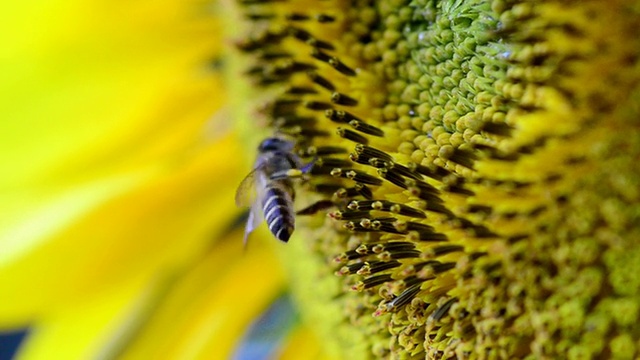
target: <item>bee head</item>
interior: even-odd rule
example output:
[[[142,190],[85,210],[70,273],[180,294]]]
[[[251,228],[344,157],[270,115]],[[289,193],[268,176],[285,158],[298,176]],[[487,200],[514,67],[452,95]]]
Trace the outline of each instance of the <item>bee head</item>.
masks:
[[[274,152],[289,152],[293,149],[293,145],[290,141],[284,140],[280,138],[275,137],[271,137],[262,141],[258,148],[259,153]]]

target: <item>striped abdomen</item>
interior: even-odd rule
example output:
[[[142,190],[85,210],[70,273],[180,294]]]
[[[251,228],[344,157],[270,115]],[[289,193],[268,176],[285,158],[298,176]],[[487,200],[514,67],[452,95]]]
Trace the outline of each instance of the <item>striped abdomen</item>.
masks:
[[[277,239],[286,242],[288,241],[294,229],[295,220],[294,219],[291,193],[279,186],[273,185],[266,186],[266,190],[263,205],[263,211],[265,219],[270,230]]]

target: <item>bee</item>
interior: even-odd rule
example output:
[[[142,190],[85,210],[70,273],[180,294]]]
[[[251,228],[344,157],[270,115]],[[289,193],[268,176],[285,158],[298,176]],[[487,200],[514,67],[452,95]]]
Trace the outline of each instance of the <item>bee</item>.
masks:
[[[244,243],[246,244],[248,237],[260,224],[264,218],[272,234],[280,241],[287,242],[295,229],[295,213],[293,206],[295,195],[293,180],[309,172],[313,165],[313,161],[308,164],[303,164],[302,160],[293,151],[294,143],[277,137],[269,137],[261,142],[258,148],[258,155],[254,169],[246,176],[237,189],[235,198],[237,206],[250,206],[250,211],[244,235]]]

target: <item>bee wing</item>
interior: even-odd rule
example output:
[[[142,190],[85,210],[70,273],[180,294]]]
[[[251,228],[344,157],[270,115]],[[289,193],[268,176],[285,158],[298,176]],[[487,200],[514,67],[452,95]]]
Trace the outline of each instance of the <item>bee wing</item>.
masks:
[[[265,165],[260,165],[254,169],[243,179],[236,192],[235,200],[237,206],[247,207],[250,206],[250,210],[249,215],[245,229],[244,238],[244,246],[246,247],[249,235],[261,224],[263,218],[260,199],[264,196],[263,192],[267,181],[266,176],[262,170]]]
[[[250,207],[255,201],[258,196],[257,190],[257,186],[256,182],[261,173],[260,171],[262,167],[256,167],[244,178],[236,190],[235,199],[236,206],[241,207]]]
[[[260,202],[256,201],[252,204],[249,215],[245,229],[243,242],[245,247],[246,247],[248,240],[249,235],[261,224],[263,217],[261,213],[262,211],[259,203]]]

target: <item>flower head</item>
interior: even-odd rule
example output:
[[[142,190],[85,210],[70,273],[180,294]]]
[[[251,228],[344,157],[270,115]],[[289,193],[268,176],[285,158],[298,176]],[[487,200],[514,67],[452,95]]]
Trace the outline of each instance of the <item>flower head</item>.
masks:
[[[640,303],[637,241],[639,205],[637,159],[640,149],[638,133],[638,45],[634,29],[640,15],[634,2],[478,1],[241,2],[244,17],[252,23],[246,37],[238,43],[250,62],[246,72],[253,83],[270,93],[260,107],[261,118],[275,131],[296,137],[301,156],[318,156],[311,181],[301,189],[310,211],[332,206],[329,219],[309,218],[286,250],[295,294],[308,319],[316,323],[336,353],[351,357],[485,357],[633,356],[639,343],[636,320]]]

